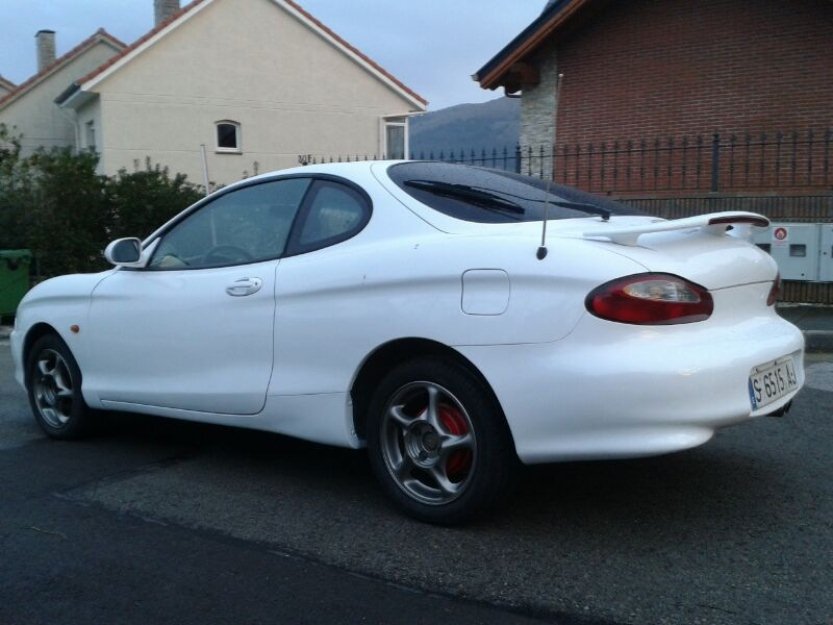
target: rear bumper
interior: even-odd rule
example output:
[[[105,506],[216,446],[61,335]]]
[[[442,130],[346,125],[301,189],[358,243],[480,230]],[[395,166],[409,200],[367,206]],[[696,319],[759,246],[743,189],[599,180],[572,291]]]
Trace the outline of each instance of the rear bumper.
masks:
[[[571,335],[555,343],[541,344],[460,348],[461,352],[479,367],[499,397],[513,435],[519,458],[528,464],[564,460],[636,457],[666,453],[694,447],[708,441],[717,429],[776,412],[790,402],[798,390],[754,411],[749,396],[749,375],[753,368],[788,355],[793,358],[799,390],[804,381],[803,355],[804,339],[799,330],[767,308],[763,314],[742,320],[716,319],[689,325],[640,327],[606,322],[586,314]]]

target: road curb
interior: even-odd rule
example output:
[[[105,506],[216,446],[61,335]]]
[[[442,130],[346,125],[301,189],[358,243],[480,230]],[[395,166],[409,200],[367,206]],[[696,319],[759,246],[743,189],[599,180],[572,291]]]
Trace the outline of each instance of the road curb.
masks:
[[[833,352],[833,332],[824,330],[809,330],[804,331],[805,343],[805,348],[807,352]]]

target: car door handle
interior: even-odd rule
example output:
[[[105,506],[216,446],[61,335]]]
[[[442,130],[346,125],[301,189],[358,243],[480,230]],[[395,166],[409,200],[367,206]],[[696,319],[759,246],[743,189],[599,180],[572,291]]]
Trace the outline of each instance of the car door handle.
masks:
[[[226,287],[226,293],[231,296],[235,297],[239,297],[251,295],[260,290],[262,286],[262,279],[254,277],[256,278],[242,278],[236,281],[230,286]]]

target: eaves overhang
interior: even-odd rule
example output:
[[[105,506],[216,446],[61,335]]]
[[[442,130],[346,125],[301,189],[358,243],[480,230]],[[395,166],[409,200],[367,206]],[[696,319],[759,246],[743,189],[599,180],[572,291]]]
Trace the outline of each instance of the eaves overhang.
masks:
[[[543,13],[473,75],[472,78],[479,83],[482,88],[493,90],[502,86],[517,87],[509,81],[512,74],[524,73],[530,70],[525,62],[526,58],[537,49],[593,0],[555,0],[545,9]],[[509,91],[516,91],[512,87]]]
[[[67,108],[78,109],[95,98],[98,94],[91,92],[82,90],[80,84],[74,82],[55,99],[55,103],[62,108]]]

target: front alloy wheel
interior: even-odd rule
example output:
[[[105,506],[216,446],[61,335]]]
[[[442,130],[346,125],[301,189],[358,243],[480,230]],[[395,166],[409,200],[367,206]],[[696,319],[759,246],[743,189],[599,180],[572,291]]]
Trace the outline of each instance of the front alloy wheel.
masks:
[[[82,397],[80,388],[81,374],[77,364],[70,350],[60,337],[50,334],[42,337],[35,342],[30,351],[27,370],[27,387],[30,404],[36,421],[46,434],[54,438],[66,439],[77,438],[88,432],[92,424],[92,416]]]

